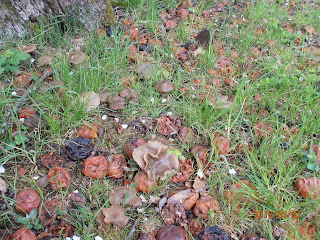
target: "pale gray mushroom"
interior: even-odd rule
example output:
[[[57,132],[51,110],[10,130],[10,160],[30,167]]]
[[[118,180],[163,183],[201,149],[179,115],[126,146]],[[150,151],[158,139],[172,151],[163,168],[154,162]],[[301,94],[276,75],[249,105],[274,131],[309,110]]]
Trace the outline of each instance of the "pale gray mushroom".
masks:
[[[25,46],[22,48],[22,52],[25,53],[30,53],[34,52],[37,48],[35,44],[30,44],[29,46]]]
[[[137,163],[140,167],[142,169],[147,173],[149,179],[156,179],[160,178],[161,180],[165,180],[168,175],[176,172],[179,168],[179,163],[178,156],[174,154],[168,154],[168,146],[163,144],[158,141],[148,141],[148,142],[136,148],[133,152],[133,158]]]
[[[38,64],[41,68],[41,66],[46,66],[51,64],[52,62],[52,57],[48,56],[41,56],[38,60]]]
[[[86,54],[82,52],[76,51],[71,51],[69,54],[69,62],[74,65],[77,66],[83,63],[85,64],[86,62]]]
[[[141,204],[141,200],[140,198],[136,196],[137,190],[133,188],[122,186],[121,187],[117,187],[112,190],[114,191],[111,191],[110,196],[109,202],[112,204],[123,205],[139,206]]]
[[[166,93],[171,91],[175,89],[175,84],[171,82],[165,81],[160,81],[156,83],[154,87],[156,91],[160,92],[161,93]]]
[[[129,219],[129,217],[124,215],[126,211],[127,210],[123,207],[119,205],[112,205],[111,207],[102,209],[102,213],[103,213],[105,217],[103,221],[107,224],[115,224],[123,227],[128,223]]]

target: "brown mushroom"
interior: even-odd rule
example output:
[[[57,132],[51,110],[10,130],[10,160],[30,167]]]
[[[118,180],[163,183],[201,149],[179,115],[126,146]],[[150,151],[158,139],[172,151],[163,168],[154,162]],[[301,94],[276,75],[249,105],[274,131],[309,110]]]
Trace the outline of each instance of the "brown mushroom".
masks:
[[[123,227],[128,223],[129,219],[129,217],[124,215],[126,211],[127,210],[123,207],[119,205],[112,205],[111,207],[107,208],[103,208],[102,211],[105,217],[103,221],[107,224],[115,224]]]
[[[84,163],[82,173],[87,176],[94,179],[102,178],[106,176],[108,171],[109,164],[105,157],[101,156],[94,156],[87,158]]]
[[[132,89],[124,88],[126,89],[121,90],[119,94],[120,96],[124,98],[128,98],[128,99],[133,101],[139,99],[139,96],[136,90]]]
[[[174,172],[179,169],[179,163],[178,156],[174,154],[168,154],[168,146],[163,144],[158,141],[148,141],[148,142],[138,147],[133,151],[132,156],[133,154],[133,159],[137,162],[141,169],[143,169],[147,174],[149,179],[156,179],[160,178],[161,180],[165,180],[168,175]]]
[[[43,66],[47,66],[51,64],[52,64],[52,57],[48,56],[41,56],[38,60],[38,64],[41,68]]]
[[[296,189],[298,192],[298,194],[304,198],[309,199],[320,199],[320,178],[312,177],[308,177],[304,178],[298,178],[295,182],[294,184]]]
[[[83,63],[85,64],[86,62],[86,54],[82,52],[76,51],[71,51],[69,54],[69,62],[74,65],[77,66]]]
[[[153,179],[148,179],[147,173],[146,172],[142,170],[135,176],[135,178],[134,182],[137,190],[141,192],[148,193],[153,191],[155,183]]]
[[[51,188],[54,190],[59,190],[60,188],[64,188],[68,187],[71,181],[71,176],[69,172],[64,168],[60,167],[55,167],[51,168],[48,174],[48,179],[51,185]]]
[[[85,91],[87,92],[82,92],[79,99],[80,103],[84,103],[86,106],[86,108],[87,112],[88,112],[98,107],[100,103],[100,98],[98,94],[93,91]],[[75,101],[74,104],[76,106],[77,106]]]
[[[83,137],[91,139],[97,138],[99,134],[98,130],[99,126],[95,123],[93,124],[91,125],[93,126],[82,125],[77,131],[77,133],[79,137]]]
[[[103,103],[109,102],[110,98],[111,97],[113,93],[111,92],[107,89],[104,90],[101,90],[103,91],[99,92],[100,102]]]
[[[28,228],[23,227],[19,229],[12,235],[12,239],[17,240],[37,240],[37,238],[35,234]]]
[[[202,196],[196,203],[195,207],[194,208],[194,214],[204,219],[208,219],[209,215],[209,211],[213,212],[217,212],[219,209],[219,204],[217,200],[213,197],[209,195],[205,195],[207,196]]]
[[[136,196],[137,190],[129,187],[116,187],[111,192],[109,197],[111,198],[109,200],[110,204],[122,205],[125,206],[125,205],[138,206],[141,204],[141,200],[140,198]]]
[[[36,190],[34,189],[25,189],[18,194],[15,201],[16,201],[16,209],[21,212],[29,213],[34,209],[38,208],[40,205],[41,201],[40,196]]]
[[[132,153],[134,150],[136,148],[146,143],[143,138],[134,138],[134,139],[129,141],[125,144],[124,149],[125,153],[128,158],[132,158]]]
[[[30,53],[34,52],[37,48],[35,44],[31,44],[27,46],[24,46],[22,49],[23,54],[24,53]]]
[[[122,154],[117,154],[112,157],[112,161],[110,163],[109,161],[109,166],[108,175],[111,177],[115,178],[119,178],[123,176],[124,169],[127,165],[125,158]]]
[[[140,236],[137,240],[156,240],[155,236],[153,235],[155,234],[150,233],[146,233],[141,235]]]
[[[157,240],[189,240],[189,237],[186,231],[182,228],[178,226],[174,225],[165,225],[159,230],[156,236]]]
[[[113,94],[109,99],[109,108],[113,110],[120,110],[125,108],[126,104],[125,98],[122,97],[117,94]]]
[[[166,93],[171,91],[175,89],[175,84],[171,82],[165,81],[160,81],[156,83],[154,87],[156,91],[160,92],[161,93]]]

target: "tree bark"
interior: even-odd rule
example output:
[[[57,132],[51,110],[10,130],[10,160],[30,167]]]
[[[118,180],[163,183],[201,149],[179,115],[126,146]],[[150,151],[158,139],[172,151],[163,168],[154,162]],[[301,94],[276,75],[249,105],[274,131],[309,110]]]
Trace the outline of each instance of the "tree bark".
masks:
[[[107,25],[114,25],[114,15],[110,0],[0,0],[0,39],[16,36],[21,37],[27,31],[32,34],[32,25],[41,17],[49,18],[58,16],[66,16],[67,14],[71,14],[81,22],[87,30],[93,29],[98,24],[106,26]]]

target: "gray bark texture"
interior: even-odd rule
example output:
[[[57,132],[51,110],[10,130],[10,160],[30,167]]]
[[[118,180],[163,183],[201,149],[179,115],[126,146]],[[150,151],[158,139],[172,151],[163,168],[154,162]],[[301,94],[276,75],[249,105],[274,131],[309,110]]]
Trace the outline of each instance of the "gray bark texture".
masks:
[[[32,31],[32,22],[40,17],[49,17],[62,16],[70,13],[83,23],[85,28],[89,30],[93,28],[97,22],[105,22],[107,13],[106,10],[107,0],[0,0],[0,39],[6,39],[15,36],[22,37],[26,30],[33,32]]]

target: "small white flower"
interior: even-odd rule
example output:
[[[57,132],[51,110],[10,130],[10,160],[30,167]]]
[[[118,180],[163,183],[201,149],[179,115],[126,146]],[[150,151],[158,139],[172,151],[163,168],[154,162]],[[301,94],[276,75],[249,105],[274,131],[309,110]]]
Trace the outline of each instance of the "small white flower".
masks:
[[[71,240],[71,238],[70,237],[66,237],[65,240]]]
[[[35,60],[36,59],[32,58],[30,59],[31,63],[35,62]]]
[[[167,114],[168,116],[172,116],[174,114],[172,112],[168,112]]]
[[[80,237],[76,236],[73,236],[72,240],[80,240]]]
[[[162,103],[166,103],[168,101],[166,99],[162,99],[161,101]]]
[[[79,193],[79,191],[78,190],[74,190],[73,193]]]
[[[140,213],[144,212],[144,208],[137,208],[137,212]]]
[[[39,179],[39,176],[34,176],[33,179],[35,179],[35,180]]]
[[[136,111],[132,111],[132,114],[136,114],[138,112]]]
[[[115,118],[113,119],[117,122],[119,122],[119,118]]]
[[[145,197],[141,194],[140,197],[141,201],[144,203],[148,202]]]
[[[152,97],[150,100],[151,103],[154,103],[155,99]]]
[[[148,220],[147,216],[145,219],[144,217],[144,221],[147,221]]]
[[[29,214],[26,213],[26,218],[29,218]]]
[[[25,118],[20,118],[21,119],[19,119],[21,123],[22,121],[22,124],[25,120]]]
[[[35,153],[35,150],[31,149],[30,148],[29,153]]]
[[[0,174],[4,173],[5,172],[5,168],[2,166],[0,166]]]
[[[109,117],[107,115],[102,115],[102,120],[105,120]]]
[[[203,171],[199,168],[197,172],[197,176],[200,178],[203,178],[204,176],[204,175]]]
[[[123,129],[126,129],[128,126],[128,124],[123,124],[121,125]]]
[[[12,94],[12,96],[16,96],[17,94],[17,92],[13,91]]]
[[[99,236],[97,236],[93,239],[96,240],[103,240],[103,238]]]
[[[138,28],[134,28],[137,30],[138,30]]]
[[[73,75],[73,72],[71,71],[70,70],[69,75]]]
[[[236,172],[233,168],[229,170],[229,173],[233,175],[237,174],[236,173]]]
[[[109,36],[112,37],[113,37],[113,35]]]
[[[287,138],[283,135],[281,135],[281,138],[283,139]]]

